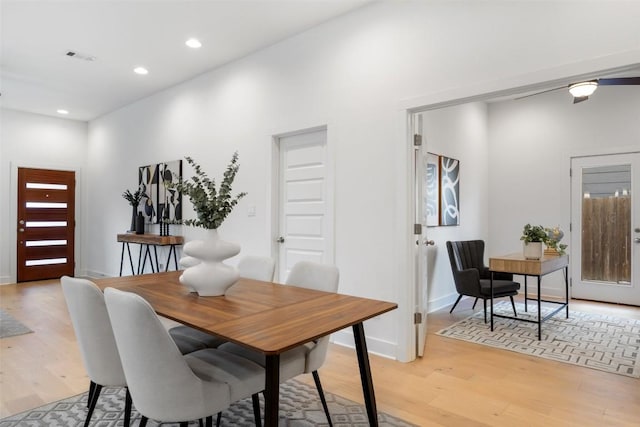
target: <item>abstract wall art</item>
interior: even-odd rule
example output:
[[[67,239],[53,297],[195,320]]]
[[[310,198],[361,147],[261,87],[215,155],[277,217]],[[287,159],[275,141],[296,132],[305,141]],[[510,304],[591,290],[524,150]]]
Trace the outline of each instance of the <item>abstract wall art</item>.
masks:
[[[156,224],[161,222],[162,219],[175,220],[180,220],[182,216],[181,202],[182,198],[180,194],[175,190],[167,188],[167,183],[176,181],[182,177],[182,160],[173,161],[150,165],[142,166],[138,168],[138,180],[139,186],[144,192],[143,200],[141,202],[141,209],[146,223]]]
[[[460,225],[459,187],[460,182],[459,180],[460,164],[458,160],[441,155],[440,160],[440,199],[441,203],[440,216],[440,225]]]
[[[460,224],[460,213],[459,186],[460,180],[459,176],[460,170],[460,165],[459,160],[445,156],[432,153],[426,153],[423,158],[422,197],[423,224],[430,226],[451,226]]]

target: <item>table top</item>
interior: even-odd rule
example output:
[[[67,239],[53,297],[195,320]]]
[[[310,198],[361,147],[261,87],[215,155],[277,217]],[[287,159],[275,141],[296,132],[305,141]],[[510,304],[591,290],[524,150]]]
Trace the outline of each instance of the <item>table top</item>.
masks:
[[[121,242],[156,245],[158,246],[171,245],[180,245],[184,243],[184,239],[183,236],[164,236],[152,234],[143,234],[127,233],[117,234],[117,241]]]
[[[147,300],[158,314],[266,354],[279,354],[290,349],[397,308],[395,303],[306,289],[290,285],[283,285],[242,278],[232,285],[223,296],[204,297],[190,291],[178,281],[181,271],[169,272],[95,280],[96,284],[102,289],[112,287],[140,295]]]
[[[567,266],[569,261],[568,255],[544,255],[540,260],[526,259],[522,253],[513,253],[508,255],[492,257],[489,258],[489,270],[496,272],[503,272],[526,275],[544,275],[561,269]]]

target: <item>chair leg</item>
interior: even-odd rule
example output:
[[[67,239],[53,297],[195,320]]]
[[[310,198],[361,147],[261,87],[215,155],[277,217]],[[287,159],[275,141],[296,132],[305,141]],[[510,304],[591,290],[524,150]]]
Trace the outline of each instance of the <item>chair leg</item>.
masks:
[[[142,415],[139,425],[139,427],[145,427],[147,425],[148,419],[147,417],[143,416]]]
[[[180,427],[188,427],[189,422],[185,422],[187,421],[184,422],[180,422]]]
[[[96,383],[92,381],[90,381],[90,385],[88,393],[87,405],[87,409],[90,405],[91,400],[92,402],[94,392],[95,392]]]
[[[472,310],[474,310],[478,300],[478,297],[476,297],[474,303],[472,307]]]
[[[487,308],[486,299],[487,298],[483,299],[484,313],[484,323],[487,323]]]
[[[198,419],[199,427],[204,427],[204,425],[202,419]]]
[[[124,427],[129,427],[130,425],[131,414],[132,404],[132,400],[128,387],[125,387],[126,392],[125,399],[125,404],[124,423]]]
[[[208,416],[207,418],[206,416],[206,427],[212,427],[213,425],[213,420],[212,422],[213,417],[212,416]]]
[[[102,385],[96,384],[92,396],[89,406],[87,416],[85,422],[84,427],[88,427],[93,413],[99,397],[100,393],[102,389]]]
[[[515,317],[517,317],[517,314],[514,302],[513,296],[510,296],[510,298],[511,302]]]
[[[220,411],[217,415],[216,423],[216,427],[220,427],[222,413]]]
[[[461,299],[463,295],[459,295],[459,296],[456,301],[452,307],[450,311],[451,314],[452,312],[455,308]]]
[[[322,405],[328,421],[330,427],[332,427],[333,426],[329,411],[325,397],[317,370],[312,372],[313,377],[321,400]]]
[[[257,393],[252,395],[252,399],[254,414],[254,418],[256,427],[261,427],[261,416],[259,400],[259,396]]]

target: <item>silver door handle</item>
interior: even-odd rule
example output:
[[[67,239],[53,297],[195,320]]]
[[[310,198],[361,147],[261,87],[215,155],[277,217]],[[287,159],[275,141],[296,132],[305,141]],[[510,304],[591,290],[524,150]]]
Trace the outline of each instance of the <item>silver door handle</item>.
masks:
[[[284,237],[282,236],[280,236],[276,241],[279,243],[284,243],[285,241]]]
[[[436,243],[432,240],[425,240],[423,241],[424,245],[429,246],[434,246],[435,244]],[[420,241],[418,240],[416,240],[416,245],[419,245],[420,243]]]

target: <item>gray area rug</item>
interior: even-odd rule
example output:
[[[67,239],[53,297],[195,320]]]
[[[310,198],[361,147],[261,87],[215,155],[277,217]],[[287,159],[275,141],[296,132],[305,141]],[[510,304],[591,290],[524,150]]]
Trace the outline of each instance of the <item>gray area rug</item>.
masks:
[[[439,335],[530,355],[636,378],[640,378],[640,320],[621,318],[605,315],[585,313],[570,310],[568,320],[564,309],[542,324],[542,341],[537,339],[537,324],[516,321],[508,319],[494,318],[494,331],[490,331],[490,323],[484,324],[482,310],[477,313],[438,332]],[[537,319],[537,303],[528,303],[529,312],[525,314],[523,302],[516,304],[517,316]],[[514,316],[509,302],[500,302],[494,305],[494,313]],[[543,302],[542,313],[550,312],[554,306],[545,307]]]
[[[27,327],[4,310],[0,309],[0,338],[5,338],[24,334],[34,332]]]
[[[0,427],[69,427],[82,426],[87,412],[87,392],[0,420]],[[328,424],[315,388],[294,380],[290,380],[280,386],[280,426],[299,427],[327,426]],[[123,425],[124,390],[117,388],[105,388],[102,392],[92,418],[91,427],[114,427]],[[364,427],[369,426],[364,406],[349,400],[324,391],[332,418],[333,425],[337,427]],[[252,405],[250,397],[234,404],[222,414],[221,426],[254,426]],[[379,413],[380,426],[416,427],[414,425],[383,413]],[[132,426],[138,426],[140,416],[134,409],[132,416]],[[178,426],[178,424],[168,423],[159,424],[150,420],[147,426]],[[197,421],[189,424],[197,427]],[[264,412],[261,398],[262,414]]]

